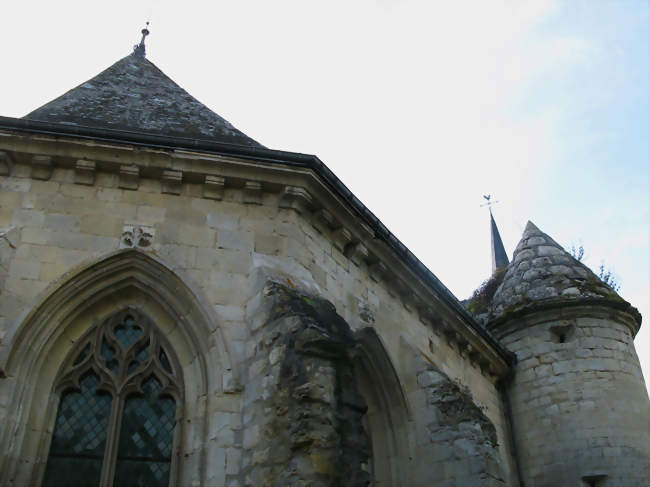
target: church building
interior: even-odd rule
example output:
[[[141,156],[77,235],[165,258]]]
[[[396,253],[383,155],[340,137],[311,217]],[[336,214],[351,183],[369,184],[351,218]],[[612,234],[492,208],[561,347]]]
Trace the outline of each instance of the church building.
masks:
[[[491,215],[493,275],[469,302],[461,303],[316,156],[265,148],[195,99],[145,57],[146,28],[134,51],[91,79],[22,118],[0,117],[0,487],[208,487],[283,486],[340,487],[645,487],[650,485],[650,403],[633,341],[642,321],[638,311],[530,221],[510,261]]]

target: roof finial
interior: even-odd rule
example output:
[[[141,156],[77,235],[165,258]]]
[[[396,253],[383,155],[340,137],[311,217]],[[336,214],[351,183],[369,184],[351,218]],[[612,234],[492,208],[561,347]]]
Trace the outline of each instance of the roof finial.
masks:
[[[488,202],[480,206],[487,206],[489,210],[490,214],[491,238],[492,269],[493,273],[497,269],[505,267],[509,264],[508,258],[492,213],[491,207],[499,201],[491,201],[492,196],[489,194],[483,196]]]
[[[139,44],[134,46],[134,54],[139,55],[137,56],[145,57],[146,52],[145,47],[145,39],[146,37],[149,33],[148,27],[149,23],[149,21],[146,22],[146,27],[141,31],[142,35],[142,36],[141,40]]]

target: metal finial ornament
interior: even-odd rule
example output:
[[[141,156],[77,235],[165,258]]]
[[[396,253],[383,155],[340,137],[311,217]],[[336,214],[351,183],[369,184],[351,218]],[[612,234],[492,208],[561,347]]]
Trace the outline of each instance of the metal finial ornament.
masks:
[[[150,33],[148,29],[149,21],[146,22],[146,27],[141,31],[142,35],[142,36],[141,40],[139,44],[134,46],[134,54],[139,55],[137,56],[145,57],[146,54],[145,41],[146,36]]]
[[[493,201],[491,200],[492,196],[491,194],[486,194],[488,195],[483,195],[483,197],[487,202],[479,206],[483,207],[487,206],[490,212],[491,213],[492,213],[491,210],[492,206],[500,202],[498,201]]]

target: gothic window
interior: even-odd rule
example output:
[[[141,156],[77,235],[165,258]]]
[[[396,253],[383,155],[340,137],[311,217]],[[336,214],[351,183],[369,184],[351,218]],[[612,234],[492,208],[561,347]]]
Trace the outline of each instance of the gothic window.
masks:
[[[126,309],[114,315],[101,325],[94,327],[84,337],[66,360],[57,380],[56,390],[61,397],[55,422],[53,436],[42,485],[46,487],[88,487],[92,486],[153,487],[169,485],[172,462],[173,439],[178,407],[181,401],[180,369],[167,343],[150,320],[134,309]]]

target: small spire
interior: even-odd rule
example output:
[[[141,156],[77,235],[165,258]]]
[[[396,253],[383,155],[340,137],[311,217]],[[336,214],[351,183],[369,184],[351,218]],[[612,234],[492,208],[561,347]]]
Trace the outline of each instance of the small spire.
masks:
[[[491,209],[494,204],[498,203],[498,201],[491,201],[491,195],[482,195],[488,202],[480,206],[487,206],[490,214],[491,238],[492,271],[508,266],[509,261],[495,221]]]
[[[139,44],[134,46],[133,51],[134,49],[134,54],[143,57],[145,57],[146,53],[145,44],[145,39],[146,37],[149,33],[148,27],[149,23],[149,21],[146,22],[146,27],[141,31],[142,35],[142,36],[141,40]]]

